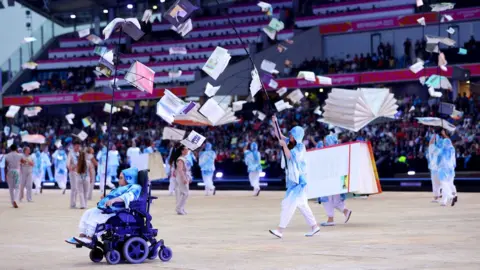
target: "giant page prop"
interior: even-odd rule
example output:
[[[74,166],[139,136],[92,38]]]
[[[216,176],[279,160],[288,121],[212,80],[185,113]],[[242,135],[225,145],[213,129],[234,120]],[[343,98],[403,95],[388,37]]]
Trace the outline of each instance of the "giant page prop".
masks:
[[[306,155],[307,169],[307,190],[308,198],[316,198],[320,197],[346,193],[365,194],[376,194],[382,192],[379,180],[375,162],[370,144],[363,142],[355,142],[353,143],[341,144],[316,150],[308,151]]]
[[[161,154],[157,152],[153,153],[137,155],[133,157],[131,163],[131,167],[137,168],[139,170],[149,170],[148,176],[150,181],[163,179],[167,178],[165,170],[165,166]]]

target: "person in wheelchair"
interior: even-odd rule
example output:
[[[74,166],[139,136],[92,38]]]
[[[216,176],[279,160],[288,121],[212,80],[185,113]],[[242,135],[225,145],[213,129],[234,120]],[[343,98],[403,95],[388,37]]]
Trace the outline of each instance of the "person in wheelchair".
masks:
[[[111,217],[116,215],[115,212],[129,207],[130,202],[138,199],[143,188],[138,183],[138,169],[134,168],[130,168],[122,171],[119,177],[119,187],[113,190],[105,197],[98,202],[97,207],[89,209],[83,214],[79,225],[80,233],[78,237],[72,237],[66,240],[67,243],[75,245],[82,244],[88,244],[92,241],[92,237],[95,232],[97,225],[104,223]],[[108,208],[112,209],[114,213],[103,213]],[[124,203],[124,207],[119,207],[114,203]]]

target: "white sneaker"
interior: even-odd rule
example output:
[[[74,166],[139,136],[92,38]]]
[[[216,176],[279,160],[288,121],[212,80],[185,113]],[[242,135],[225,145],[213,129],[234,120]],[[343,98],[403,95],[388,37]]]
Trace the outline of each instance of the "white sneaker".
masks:
[[[283,237],[282,233],[277,230],[269,230],[270,233],[275,236],[279,238],[282,238]]]
[[[310,232],[305,234],[306,237],[311,237],[318,233],[320,231],[320,227],[318,226],[317,226]]]
[[[323,226],[335,226],[335,222],[324,222],[319,225]]]

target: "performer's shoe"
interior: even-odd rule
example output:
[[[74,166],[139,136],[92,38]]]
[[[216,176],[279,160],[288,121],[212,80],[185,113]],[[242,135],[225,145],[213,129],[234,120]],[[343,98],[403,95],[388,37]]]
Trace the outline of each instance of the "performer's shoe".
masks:
[[[66,191],[66,189],[63,189],[62,194],[63,195],[65,195]]]
[[[331,226],[335,226],[335,222],[324,222],[319,225],[321,226],[325,226],[323,227]]]
[[[277,230],[269,230],[270,233],[275,236],[279,238],[282,238],[283,237],[282,233],[281,233]]]
[[[216,188],[214,188],[213,191],[213,196],[217,195],[216,194]]]
[[[15,208],[19,208],[16,202],[14,201],[12,204],[13,207]]]
[[[73,237],[70,238],[65,240],[66,243],[74,245],[78,245],[80,243]]]
[[[452,200],[451,205],[452,207],[456,204],[458,200],[458,196],[455,196]]]
[[[351,216],[352,212],[350,209],[347,213],[347,215],[345,215],[345,221],[344,222],[345,224],[348,223],[349,220]]]
[[[318,226],[317,226],[310,232],[305,234],[306,237],[311,237],[318,233],[320,231],[320,227]]]
[[[432,203],[439,203],[439,200],[437,198],[435,201],[435,199],[430,202]]]
[[[256,190],[256,192],[254,194],[254,196],[259,196],[261,190],[260,189]]]
[[[92,241],[92,239],[85,237],[74,237],[74,239],[78,242],[76,243],[84,245],[88,246]]]

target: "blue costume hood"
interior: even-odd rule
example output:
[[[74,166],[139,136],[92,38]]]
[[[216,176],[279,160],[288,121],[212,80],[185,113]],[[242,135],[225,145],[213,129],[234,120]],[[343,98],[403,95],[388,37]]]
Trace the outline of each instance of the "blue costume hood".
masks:
[[[290,130],[289,134],[295,139],[296,143],[301,143],[303,142],[303,138],[305,133],[303,128],[299,126],[296,126]]]
[[[138,180],[138,169],[136,168],[130,168],[122,171],[122,173],[124,176],[124,178],[128,185],[129,184],[137,184]]]
[[[329,134],[331,135],[327,135],[325,139],[325,145],[327,146],[329,146],[333,145],[338,144],[338,140],[336,135],[334,134]]]

